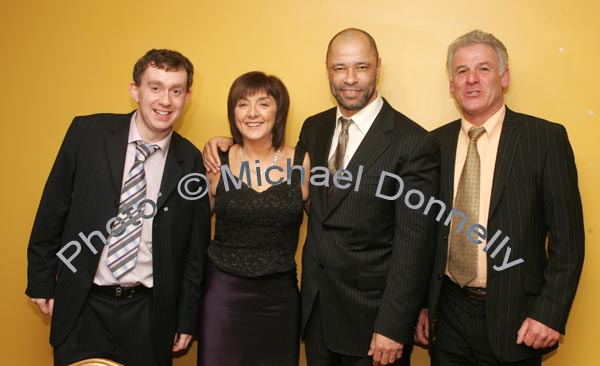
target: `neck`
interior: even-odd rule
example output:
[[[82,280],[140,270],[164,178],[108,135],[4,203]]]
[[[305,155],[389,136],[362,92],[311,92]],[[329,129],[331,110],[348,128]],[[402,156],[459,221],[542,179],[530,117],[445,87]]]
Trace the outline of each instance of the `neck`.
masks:
[[[270,142],[268,144],[259,142],[252,142],[244,141],[244,145],[239,147],[242,149],[246,159],[250,160],[269,161],[271,160],[276,149],[275,149]]]
[[[144,124],[139,122],[136,117],[135,123],[139,133],[143,141],[147,143],[155,143],[165,138],[172,130],[172,128],[166,131],[157,132],[149,130],[150,129],[145,128]]]
[[[471,114],[463,113],[463,118],[468,122],[476,127],[480,127],[481,126],[486,122],[495,114],[501,109],[504,104],[505,103],[501,103],[500,105],[491,112],[481,115],[483,114]]]

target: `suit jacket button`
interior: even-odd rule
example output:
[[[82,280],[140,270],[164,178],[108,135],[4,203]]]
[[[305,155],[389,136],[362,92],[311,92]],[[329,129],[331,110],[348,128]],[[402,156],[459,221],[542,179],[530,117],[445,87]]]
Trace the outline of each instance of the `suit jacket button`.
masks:
[[[443,238],[443,240],[448,240],[448,235],[444,235]]]

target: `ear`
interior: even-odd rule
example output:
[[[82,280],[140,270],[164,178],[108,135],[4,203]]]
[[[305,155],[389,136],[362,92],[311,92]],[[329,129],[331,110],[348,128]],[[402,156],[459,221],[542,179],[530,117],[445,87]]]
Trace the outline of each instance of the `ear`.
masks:
[[[377,61],[376,78],[376,80],[378,80],[380,75],[381,65],[381,57],[379,57]]]
[[[508,88],[510,81],[510,73],[508,68],[507,68],[504,73],[501,77],[501,84],[503,88],[504,89]]]
[[[454,84],[452,80],[450,80],[449,83],[449,90],[452,95],[454,95]]]
[[[129,85],[129,90],[131,98],[137,103],[139,104],[138,86],[136,85],[134,81],[132,81]]]
[[[186,94],[184,102],[184,106],[188,104],[192,94],[192,90],[190,89],[186,91]]]

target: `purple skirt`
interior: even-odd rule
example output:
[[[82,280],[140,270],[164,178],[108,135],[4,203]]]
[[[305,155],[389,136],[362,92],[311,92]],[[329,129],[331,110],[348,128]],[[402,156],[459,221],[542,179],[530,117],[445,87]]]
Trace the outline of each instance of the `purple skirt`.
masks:
[[[208,260],[205,285],[200,318],[201,323],[198,340],[198,366],[226,365],[231,366],[241,365],[264,366],[298,366],[300,307],[296,273],[292,271],[267,275],[253,278],[236,276],[218,269]]]

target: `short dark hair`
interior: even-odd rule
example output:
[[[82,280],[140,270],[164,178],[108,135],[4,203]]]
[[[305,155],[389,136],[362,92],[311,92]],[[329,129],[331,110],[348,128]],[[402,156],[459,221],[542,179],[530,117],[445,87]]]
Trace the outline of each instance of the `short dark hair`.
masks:
[[[227,103],[228,117],[231,134],[235,142],[243,146],[243,137],[236,124],[235,117],[235,108],[238,101],[243,98],[263,92],[274,99],[277,107],[276,116],[273,131],[272,143],[273,147],[278,149],[283,146],[285,138],[285,130],[290,101],[287,89],[280,79],[272,75],[268,75],[263,72],[257,71],[252,71],[239,76],[233,83],[229,91]]]
[[[149,66],[168,71],[177,71],[181,69],[185,70],[187,74],[187,79],[186,90],[190,90],[193,80],[194,68],[189,59],[177,51],[165,49],[152,49],[139,59],[134,66],[133,73],[133,79],[136,85],[140,87],[141,81],[141,77],[144,72]]]

